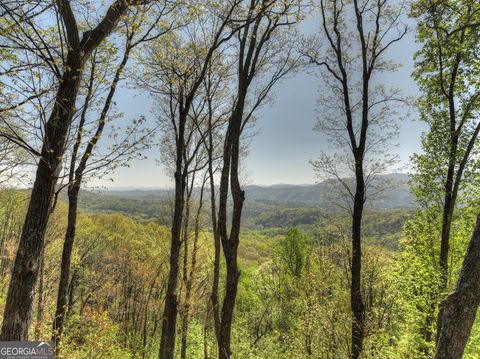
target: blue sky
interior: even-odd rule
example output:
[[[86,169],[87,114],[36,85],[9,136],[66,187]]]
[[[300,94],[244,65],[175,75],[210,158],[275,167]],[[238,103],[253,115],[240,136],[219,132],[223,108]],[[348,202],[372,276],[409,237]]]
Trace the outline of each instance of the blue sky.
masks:
[[[249,155],[245,162],[245,169],[249,184],[268,185],[281,183],[296,184],[309,184],[317,181],[309,161],[316,158],[321,150],[326,148],[326,141],[322,134],[313,130],[318,115],[316,111],[318,93],[321,89],[321,81],[313,75],[300,73],[278,85],[274,91],[274,101],[259,112],[257,127],[258,133],[253,139],[249,149]],[[104,180],[94,182],[93,185],[113,187],[170,187],[172,182],[163,169],[156,161],[159,157],[159,148],[152,148],[148,153],[149,160],[132,161],[129,168],[121,168],[111,175],[113,182]],[[416,47],[413,34],[409,33],[404,39],[389,52],[389,57],[403,65],[396,73],[377,79],[384,83],[401,88],[406,95],[417,95],[417,89],[410,75],[413,68],[413,55]],[[416,120],[414,113],[410,119],[401,122],[398,153],[401,163],[402,171],[406,171],[411,154],[420,150],[420,135],[426,126]],[[144,115],[153,122],[153,116],[150,111],[151,103],[146,94],[141,94],[123,87],[117,94],[116,101],[120,109],[129,117]],[[311,33],[320,28],[319,16],[315,16],[304,23],[302,30],[306,33]]]

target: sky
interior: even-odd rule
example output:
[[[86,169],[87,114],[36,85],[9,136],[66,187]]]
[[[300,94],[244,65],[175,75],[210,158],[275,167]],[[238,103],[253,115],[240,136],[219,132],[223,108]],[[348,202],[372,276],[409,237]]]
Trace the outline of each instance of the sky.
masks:
[[[249,154],[244,163],[244,169],[248,184],[264,185],[285,184],[312,184],[316,182],[315,174],[309,161],[317,158],[321,150],[327,147],[325,136],[313,129],[318,117],[317,99],[321,90],[321,80],[313,74],[299,73],[277,85],[273,92],[273,102],[258,112],[257,133],[249,146]],[[108,180],[97,180],[90,185],[114,188],[151,187],[168,188],[172,186],[172,181],[162,166],[157,163],[159,156],[159,149],[155,147],[146,152],[148,159],[131,161],[129,168],[120,168],[110,175]],[[389,57],[403,66],[398,71],[378,79],[387,85],[399,87],[404,94],[415,95],[419,92],[410,76],[413,69],[413,55],[417,46],[414,39],[414,35],[411,31],[401,42],[390,50]],[[424,124],[418,121],[414,113],[409,118],[401,121],[400,135],[398,141],[400,145],[396,150],[401,162],[395,170],[405,173],[408,169],[409,159],[414,152],[420,151],[420,134],[426,129]],[[127,118],[145,115],[149,122],[154,121],[154,116],[151,112],[151,102],[147,95],[124,87],[117,92],[117,100],[118,110],[124,112]],[[320,30],[319,15],[315,14],[303,24],[302,31],[307,35]]]

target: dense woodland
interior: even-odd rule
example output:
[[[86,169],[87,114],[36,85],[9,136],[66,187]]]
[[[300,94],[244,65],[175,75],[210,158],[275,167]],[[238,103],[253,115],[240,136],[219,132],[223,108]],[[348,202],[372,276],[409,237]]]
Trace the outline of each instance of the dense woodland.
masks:
[[[480,3],[476,0],[198,0],[113,0],[104,2],[84,0],[0,0],[0,283],[1,341],[20,340],[53,341],[57,358],[182,358],[316,358],[439,359],[480,358],[480,320],[476,320],[480,297],[480,117]],[[310,166],[319,184],[315,186],[247,186],[245,160],[266,106],[275,106],[275,87],[298,73],[307,73],[318,79],[318,118],[314,130],[329,140]],[[107,191],[91,189],[90,184],[144,158],[153,149],[173,188],[160,191]],[[413,119],[425,124],[420,151],[411,154],[409,176],[396,174],[399,126]],[[413,77],[419,93],[404,93],[387,77],[400,69],[392,51],[400,51],[408,35],[416,38]],[[117,103],[119,90],[127,88],[152,100],[152,107],[136,118],[125,115]],[[302,22],[320,19],[315,34],[303,33]]]

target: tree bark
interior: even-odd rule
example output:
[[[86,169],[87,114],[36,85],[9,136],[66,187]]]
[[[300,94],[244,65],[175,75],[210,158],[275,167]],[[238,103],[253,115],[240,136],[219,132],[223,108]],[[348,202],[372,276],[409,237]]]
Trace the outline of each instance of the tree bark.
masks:
[[[65,314],[65,321],[68,321],[73,311],[74,299],[76,285],[78,273],[77,271],[74,271],[71,278],[68,289],[68,301],[67,310]]]
[[[60,340],[64,327],[66,314],[68,311],[68,291],[70,280],[71,259],[76,230],[78,201],[78,195],[80,188],[79,184],[76,183],[68,188],[68,214],[67,227],[63,249],[61,263],[60,277],[58,291],[55,316],[53,320],[53,331],[52,340],[55,345],[55,349],[58,357]]]
[[[222,308],[219,341],[219,359],[231,359],[231,330],[233,319],[233,314],[238,288],[238,283],[240,275],[238,268],[236,256],[233,255],[233,248],[228,250],[231,254],[226,255],[226,271],[227,269],[226,278],[226,282],[225,295]]]
[[[184,202],[183,195],[185,186],[180,171],[175,174],[176,180],[176,190],[174,216],[171,232],[172,237],[171,241],[170,260],[170,268],[166,294],[162,326],[162,333],[161,337],[159,359],[174,359],[176,331],[176,322],[178,310],[177,287],[178,282],[180,249],[181,245],[180,235],[182,223],[182,218]]]
[[[231,356],[231,333],[234,310],[240,274],[237,261],[240,231],[241,218],[245,194],[240,185],[239,178],[240,144],[241,129],[246,95],[246,88],[243,83],[240,83],[240,95],[236,107],[229,122],[224,151],[224,165],[222,171],[220,190],[220,201],[218,222],[219,234],[221,241],[226,263],[226,280],[225,295],[223,303],[221,315],[220,330],[218,342],[219,352],[219,359],[229,359]],[[232,220],[230,234],[227,235],[226,225],[227,221],[226,208],[228,193],[229,173],[230,175],[230,190],[232,194],[233,206]]]
[[[177,292],[179,269],[179,261],[181,246],[181,234],[185,201],[185,194],[187,169],[184,169],[183,159],[185,147],[185,126],[187,118],[187,112],[180,114],[179,123],[179,130],[176,147],[175,195],[174,210],[171,232],[170,267],[164,308],[159,355],[159,359],[173,359],[175,351],[176,327],[176,323],[178,311],[178,303]]]
[[[356,169],[356,191],[354,199],[354,203],[352,219],[352,251],[351,274],[351,306],[353,315],[352,326],[352,341],[351,358],[355,359],[359,358],[363,350],[364,328],[364,306],[361,291],[361,271],[362,265],[361,232],[365,193],[365,186],[363,174],[363,164],[357,160]]]
[[[213,138],[212,119],[210,114],[209,119],[209,125],[208,136],[209,140],[208,157],[208,165],[210,189],[210,194],[211,216],[214,241],[214,255],[213,276],[211,298],[210,298],[212,306],[215,333],[217,341],[219,340],[220,326],[219,301],[218,298],[219,284],[220,270],[220,266],[221,244],[217,229],[216,201],[215,190],[215,183],[213,165],[213,153],[214,149]]]
[[[146,350],[148,342],[148,311],[150,302],[153,292],[154,287],[159,276],[161,272],[161,269],[159,269],[156,274],[149,288],[144,310],[143,328],[142,339],[142,359],[146,359],[145,358],[147,354]]]
[[[190,185],[187,185],[187,197],[185,201],[185,213],[183,221],[184,223],[183,228],[183,244],[184,248],[183,261],[183,272],[182,276],[183,284],[185,287],[185,296],[181,311],[180,310],[181,322],[180,328],[181,336],[181,346],[180,355],[181,359],[186,359],[187,342],[188,322],[188,315],[187,313],[189,309],[188,287],[189,275],[188,271],[189,245],[189,231],[190,213],[190,209],[191,195],[193,190],[195,177],[195,173],[193,173]]]
[[[456,120],[455,107],[453,93],[451,93],[448,100],[449,101],[450,123],[451,123],[450,132],[451,140],[447,174],[445,185],[443,212],[441,234],[440,257],[439,261],[440,271],[439,293],[442,297],[446,294],[448,283],[448,261],[450,242],[450,236],[452,220],[455,207],[458,188],[458,184],[455,179],[455,171],[458,153],[458,138],[456,126]],[[439,338],[444,308],[441,302],[438,309],[437,324],[435,342],[437,343]],[[462,177],[462,168],[460,165],[458,172]]]
[[[477,310],[480,302],[480,215],[478,215],[475,228],[465,256],[461,272],[454,291],[446,298],[443,307],[442,325],[440,329],[435,359],[461,359],[470,335],[471,329],[475,320]]]
[[[196,269],[197,260],[198,244],[200,233],[200,219],[203,206],[203,202],[204,184],[203,184],[201,189],[198,208],[195,216],[193,248],[192,249],[192,256],[190,269],[188,275],[186,279],[185,292],[185,302],[183,310],[182,325],[181,357],[181,359],[186,359],[187,345],[188,331],[190,316],[190,312],[191,304],[190,304],[192,293],[193,288],[194,276]],[[193,182],[192,184],[192,190],[193,188]]]

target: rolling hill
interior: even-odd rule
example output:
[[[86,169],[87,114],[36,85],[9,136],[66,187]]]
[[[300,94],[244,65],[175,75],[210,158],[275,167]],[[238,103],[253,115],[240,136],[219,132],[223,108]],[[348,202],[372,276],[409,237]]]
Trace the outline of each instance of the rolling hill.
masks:
[[[267,186],[249,185],[245,187],[246,197],[246,202],[263,202],[271,204],[276,204],[295,207],[314,206],[327,209],[333,209],[337,204],[335,199],[341,197],[334,193],[333,187],[334,183],[330,180],[312,185],[290,185],[286,184]],[[388,188],[383,196],[373,201],[372,207],[378,209],[390,209],[413,208],[413,196],[410,191],[408,185],[408,175],[404,174],[392,174],[380,177],[384,182],[388,182]],[[173,198],[173,190],[159,189],[112,189],[100,191],[100,195],[130,199],[135,199],[142,202],[161,202]],[[352,183],[352,180],[345,181]]]

